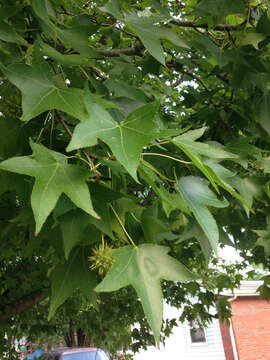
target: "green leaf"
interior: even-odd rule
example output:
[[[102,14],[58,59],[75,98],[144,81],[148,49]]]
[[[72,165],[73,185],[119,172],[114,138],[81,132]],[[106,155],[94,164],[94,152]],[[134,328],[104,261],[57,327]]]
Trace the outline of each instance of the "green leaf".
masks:
[[[158,218],[158,207],[156,206],[152,206],[144,211],[142,214],[141,219],[141,224],[144,234],[144,238],[149,242],[158,244],[158,240],[162,238],[162,235],[165,235],[165,233],[168,233],[168,225],[166,224]]]
[[[30,129],[27,127],[20,121],[14,118],[0,117],[0,134],[2,134],[2,138],[0,144],[0,158],[5,159],[12,156],[17,155],[29,149],[28,140],[31,133],[33,129],[33,127]]]
[[[264,252],[266,257],[269,257],[270,255],[270,224],[268,224],[266,228],[266,230],[252,230],[259,236],[254,246],[255,247],[260,246],[264,248]]]
[[[163,38],[182,48],[189,49],[188,45],[172,31],[163,27],[154,25],[162,19],[158,16],[154,17],[138,16],[137,14],[133,13],[126,16],[124,21],[133,28],[146,48],[152,56],[158,60],[161,64],[165,65],[165,58],[163,49],[161,45],[160,40]]]
[[[207,264],[209,261],[211,256],[212,250],[211,244],[210,243],[208,239],[202,230],[197,224],[193,224],[193,226],[178,237],[178,241],[174,244],[177,244],[189,239],[194,238],[198,241],[201,247],[203,253],[205,257]]]
[[[116,234],[118,238],[123,240],[125,242],[129,241],[127,237],[125,232],[123,231],[123,227],[121,226],[120,221],[125,226],[127,225],[126,221],[127,217],[127,214],[130,213],[136,214],[140,219],[140,214],[142,210],[142,209],[139,205],[135,203],[133,199],[127,198],[121,198],[116,201],[111,209],[111,223],[112,231]]]
[[[245,10],[245,4],[244,0],[203,0],[195,7],[194,15],[207,16],[212,16],[216,24],[217,23],[222,22],[227,16],[232,14],[245,15],[246,11]]]
[[[91,24],[87,23],[87,26],[74,26],[70,29],[61,29],[54,25],[49,16],[49,13],[46,1],[32,0],[32,6],[35,13],[41,21],[44,29],[55,42],[56,37],[66,44],[71,48],[79,51],[82,56],[88,56],[99,57],[99,55],[90,47],[89,38],[92,34],[96,32],[99,26],[96,24]]]
[[[7,18],[10,18],[19,11],[21,10],[21,6],[18,6],[18,4],[14,5],[3,4],[0,8],[0,20],[3,20]]]
[[[265,39],[266,37],[266,35],[254,32],[251,32],[246,34],[241,38],[240,43],[241,46],[247,45],[251,45],[255,47],[254,48],[258,50],[259,49],[258,47],[259,43]]]
[[[3,72],[11,82],[21,90],[22,94],[22,102],[23,114],[21,120],[24,121],[28,121],[47,110],[57,109],[67,113],[76,118],[82,120],[86,119],[87,115],[83,101],[84,91],[76,88],[59,88],[55,86],[52,75],[50,71],[49,65],[42,61],[41,63],[30,66],[22,64],[17,64],[11,65],[6,68],[0,65]]]
[[[269,136],[270,134],[270,120],[269,122],[270,116],[270,93],[267,93],[262,96],[260,108],[258,112],[258,119],[261,125],[268,134]]]
[[[222,149],[222,147],[217,146],[216,147],[214,143],[210,144],[194,141],[202,136],[207,129],[207,127],[203,127],[195,130],[191,130],[175,138],[174,139],[175,144],[190,151],[190,152],[194,154],[198,154],[206,156],[210,158],[221,159],[226,159],[237,158],[237,154],[230,153]]]
[[[250,139],[246,137],[242,136],[240,136],[235,139],[229,142],[225,149],[230,152],[238,155],[242,157],[240,158],[246,159],[250,157],[251,156],[256,157],[261,153],[261,149],[249,143]]]
[[[142,178],[148,185],[152,187],[153,191],[159,196],[162,201],[163,209],[168,217],[172,211],[176,209],[180,210],[186,213],[190,213],[188,207],[185,201],[180,193],[171,193],[165,188],[164,183],[161,182],[160,179],[154,171],[156,169],[152,165],[142,159],[139,169],[139,173]]]
[[[169,248],[157,245],[145,244],[138,247],[127,246],[115,251],[113,254],[115,261],[111,269],[101,283],[97,286],[96,291],[101,292],[114,291],[126,286],[132,285],[141,299],[142,305],[148,321],[154,334],[156,342],[159,343],[159,339],[162,321],[163,303],[163,298],[160,283],[161,279],[175,281],[187,281],[195,279],[195,276],[182,264],[175,259],[168,255]]]
[[[63,246],[66,259],[68,259],[69,254],[72,249],[82,238],[86,228],[90,223],[90,216],[83,212],[78,209],[69,212],[64,215],[60,218],[60,226],[62,234],[63,240]],[[91,236],[91,234],[88,235]]]
[[[76,126],[70,143],[67,148],[67,152],[84,147],[96,145],[98,138],[108,144],[119,162],[123,165],[133,178],[137,181],[137,176],[136,171],[140,160],[140,156],[143,146],[147,145],[150,141],[157,137],[155,119],[156,113],[159,107],[159,103],[147,104],[131,113],[123,122],[119,123],[115,122],[111,115],[102,107],[95,102],[88,90],[85,99],[85,104],[89,114],[88,119]]]
[[[43,22],[52,27],[54,27],[54,26],[51,21],[48,13],[48,9],[47,5],[48,5],[47,1],[31,0],[31,4],[33,9],[35,13]]]
[[[99,184],[91,183],[89,187],[90,187],[90,193],[92,196],[94,208],[95,208],[98,214],[102,214],[101,218],[98,219],[91,217],[90,221],[100,230],[112,238],[114,237],[112,230],[112,221],[110,213],[110,209],[109,207],[112,202],[119,199],[125,196],[120,193]]]
[[[220,147],[212,144],[208,144],[196,141],[200,137],[202,136],[207,128],[205,127],[195,130],[191,130],[180,136],[174,138],[173,142],[191,159],[195,166],[199,168],[205,175],[209,180],[217,192],[219,192],[218,188],[216,184],[217,180],[218,180],[216,175],[211,168],[208,167],[201,159],[200,155],[206,156],[210,158],[219,159],[230,159],[237,158],[237,155],[227,152]]]
[[[178,184],[181,192],[184,198],[188,204],[196,219],[202,228],[204,232],[208,238],[213,249],[217,254],[217,250],[219,238],[219,234],[217,225],[215,220],[208,208],[208,206],[212,206],[216,207],[221,208],[228,206],[229,204],[226,199],[220,200],[215,195],[208,187],[207,181],[201,178],[192,176],[187,176],[180,179]]]
[[[160,43],[161,39],[165,39],[169,41],[175,45],[181,48],[189,49],[189,46],[175,33],[167,28],[156,25],[159,22],[165,17],[163,16],[153,16],[149,17],[145,16],[139,16],[135,13],[130,13],[125,17],[122,16],[120,12],[121,11],[119,3],[114,1],[109,1],[105,7],[101,8],[102,10],[111,14],[121,21],[125,22],[135,31],[146,48],[152,56],[158,60],[161,64],[165,65],[165,58],[163,49]]]
[[[17,157],[12,158],[0,163],[0,169],[21,174],[32,176],[36,178],[35,184],[31,196],[31,203],[36,223],[36,232],[39,232],[42,226],[51,212],[54,208],[61,194],[64,193],[80,208],[94,217],[98,217],[93,208],[88,188],[85,180],[89,174],[86,169],[76,165],[69,165],[66,158],[63,154],[52,151],[41,145],[30,142],[34,155]]]
[[[121,19],[122,16],[121,11],[120,1],[118,0],[110,0],[106,3],[107,4],[99,9],[105,12],[109,13],[115,17],[117,19]]]
[[[0,39],[7,42],[14,43],[18,43],[16,44],[27,46],[27,41],[25,41],[22,37],[18,35],[13,27],[7,23],[1,20],[0,21]],[[0,10],[1,12],[1,8]]]
[[[244,184],[242,184],[241,178],[237,177],[236,174],[227,169],[223,166],[219,164],[218,160],[208,159],[203,162],[212,169],[214,174],[215,182],[222,187],[227,191],[234,197],[238,199],[244,206],[248,216],[251,209],[252,201],[252,196],[250,200],[250,194],[243,191]],[[240,194],[234,189],[235,187],[240,193]]]
[[[69,258],[67,262],[63,264],[59,264],[54,270],[52,274],[52,283],[51,300],[49,314],[48,319],[51,320],[59,306],[64,303],[67,298],[71,296],[75,289],[80,289],[85,296],[94,298],[94,294],[93,290],[96,284],[96,279],[94,273],[90,271],[88,262],[88,258],[90,250],[88,247],[78,247],[72,251]]]
[[[93,57],[98,58],[103,56],[99,54],[92,48],[90,46],[89,38],[97,31],[99,26],[95,24],[90,24],[87,26],[75,26],[70,29],[58,30],[57,34],[59,39],[61,40],[66,44],[68,44],[71,49],[74,49],[80,52],[81,56],[89,57]]]
[[[110,92],[114,93],[116,97],[124,97],[129,98],[133,100],[135,100],[139,102],[145,103],[147,99],[145,95],[142,91],[135,88],[127,84],[125,81],[109,79],[104,82],[104,84],[108,89]]]
[[[260,297],[265,299],[268,303],[270,299],[270,290],[269,285],[266,285],[264,284],[259,287],[258,288],[256,292],[259,292],[260,293]]]
[[[269,17],[267,13],[268,12],[264,12],[260,17],[258,22],[257,25],[256,30],[258,33],[262,33],[267,35],[267,36],[269,35],[270,27],[270,22]]]
[[[1,195],[7,191],[14,190],[16,191],[20,198],[21,201],[24,197],[26,185],[24,179],[19,175],[12,174],[1,171],[0,172],[0,195]]]
[[[93,64],[92,63],[88,58],[81,55],[73,54],[68,55],[64,55],[59,52],[54,48],[43,42],[40,42],[39,44],[41,52],[41,53],[50,58],[53,59],[66,66],[75,65],[87,66],[91,66]]]

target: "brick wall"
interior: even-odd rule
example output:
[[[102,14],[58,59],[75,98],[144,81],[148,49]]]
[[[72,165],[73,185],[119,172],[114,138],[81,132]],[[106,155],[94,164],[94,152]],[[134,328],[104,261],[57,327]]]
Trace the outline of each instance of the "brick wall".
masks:
[[[239,297],[231,303],[232,307],[232,324],[239,360],[270,360],[270,304],[256,296],[257,297]]]

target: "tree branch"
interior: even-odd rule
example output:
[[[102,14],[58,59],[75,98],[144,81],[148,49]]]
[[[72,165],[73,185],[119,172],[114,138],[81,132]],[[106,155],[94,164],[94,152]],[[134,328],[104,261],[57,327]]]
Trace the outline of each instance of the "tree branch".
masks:
[[[144,55],[142,51],[143,47],[143,45],[141,44],[134,47],[120,49],[106,50],[101,50],[95,49],[96,52],[106,57],[117,57],[121,55],[121,54],[130,56],[131,55],[137,55],[142,57]]]
[[[201,28],[208,29],[209,27],[207,23],[199,24],[193,21],[187,21],[173,20],[169,23],[182,27],[199,28]],[[240,24],[234,24],[230,25],[226,24],[219,24],[214,27],[213,30],[218,31],[237,30],[247,23],[245,21]]]
[[[72,133],[71,131],[66,123],[64,118],[59,110],[55,110],[58,117],[61,123],[66,131],[70,136],[71,137],[72,137]]]
[[[42,289],[37,290],[25,296],[24,296],[18,300],[16,300],[12,303],[5,305],[4,306],[0,308],[0,323],[9,319],[13,316],[19,314],[41,302],[43,300],[48,296],[48,295],[43,287]]]
[[[90,154],[84,150],[83,151],[89,163],[91,170],[92,170],[97,174],[99,178],[103,176],[102,175],[96,168],[95,165],[92,160]],[[59,119],[67,133],[72,137],[72,135],[73,135],[64,118],[59,110],[55,110]]]

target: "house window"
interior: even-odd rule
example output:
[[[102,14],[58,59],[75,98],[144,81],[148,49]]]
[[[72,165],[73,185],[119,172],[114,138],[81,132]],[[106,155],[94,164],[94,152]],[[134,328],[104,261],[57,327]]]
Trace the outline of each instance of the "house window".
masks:
[[[191,323],[190,326],[190,333],[191,343],[194,344],[206,343],[206,340],[205,329],[200,327],[199,325],[195,323]]]

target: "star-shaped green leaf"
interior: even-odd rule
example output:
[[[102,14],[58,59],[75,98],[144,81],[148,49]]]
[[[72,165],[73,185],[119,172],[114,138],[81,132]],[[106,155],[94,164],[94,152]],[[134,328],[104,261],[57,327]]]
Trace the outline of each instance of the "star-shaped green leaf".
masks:
[[[194,280],[195,276],[182,264],[175,259],[168,255],[169,248],[163,246],[148,244],[144,244],[138,247],[127,246],[119,249],[113,253],[115,261],[110,271],[100,284],[97,286],[96,291],[101,292],[114,291],[129,285],[133,286],[141,300],[144,311],[155,337],[156,342],[159,343],[159,339],[162,321],[163,305],[163,298],[160,283],[161,279],[175,281],[185,281]]]
[[[265,256],[268,257],[270,256],[270,224],[268,224],[266,230],[254,230],[255,233],[259,236],[254,246],[254,247],[258,246],[262,246],[264,248]]]
[[[88,119],[77,125],[74,132],[70,143],[67,148],[67,152],[84,147],[96,145],[98,138],[105,142],[111,149],[117,159],[126,169],[136,181],[137,177],[136,171],[139,164],[142,148],[154,139],[158,137],[156,130],[155,116],[159,106],[158,102],[147,104],[129,114],[123,122],[117,123],[112,117],[104,108],[95,102],[93,97],[87,89],[85,98],[85,102],[89,115]]]
[[[39,63],[31,66],[23,64],[13,64],[7,67],[1,66],[0,68],[8,79],[22,91],[22,104],[23,114],[21,118],[22,121],[28,121],[46,111],[56,109],[67,113],[76,118],[83,120],[87,117],[87,114],[83,103],[84,91],[76,88],[58,88],[54,83],[48,64],[42,61]]]
[[[76,247],[71,253],[68,260],[63,264],[59,264],[54,270],[52,274],[52,287],[50,308],[49,315],[49,320],[51,319],[57,309],[67,298],[71,296],[75,289],[80,289],[84,295],[93,299],[94,299],[95,294],[93,290],[96,284],[96,278],[93,272],[90,271],[88,261],[89,251],[89,247]]]
[[[219,233],[217,225],[215,220],[208,208],[208,206],[212,206],[216,207],[221,208],[228,206],[228,203],[226,199],[220,200],[215,195],[208,187],[208,182],[204,179],[198,177],[190,176],[180,178],[178,185],[181,192],[184,198],[188,204],[196,219],[202,228],[204,232],[208,238],[212,247],[216,253],[219,239]]]
[[[0,163],[0,169],[21,174],[32,176],[36,178],[31,197],[31,202],[36,224],[36,232],[39,232],[46,219],[54,208],[61,194],[64,193],[80,208],[94,217],[98,217],[93,208],[88,187],[85,180],[89,174],[87,170],[77,165],[71,165],[67,163],[67,159],[63,154],[52,151],[41,145],[31,142],[30,143],[33,153],[31,156],[14,157]]]

